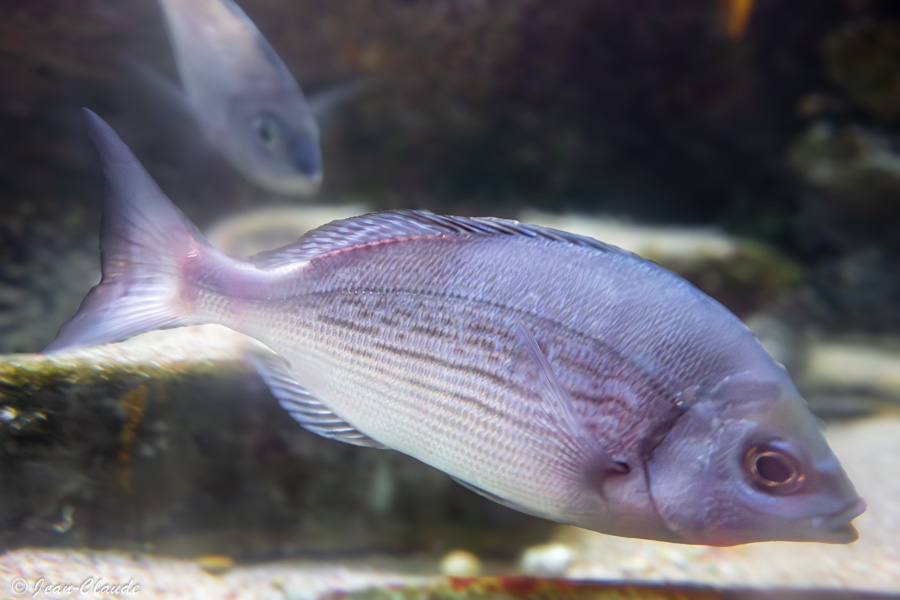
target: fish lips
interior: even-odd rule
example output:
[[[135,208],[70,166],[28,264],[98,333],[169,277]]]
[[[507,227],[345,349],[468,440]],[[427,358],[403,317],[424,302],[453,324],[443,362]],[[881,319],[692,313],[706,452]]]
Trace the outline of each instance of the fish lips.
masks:
[[[857,498],[844,508],[834,514],[812,517],[808,522],[815,533],[812,539],[822,542],[831,543],[850,543],[856,541],[860,535],[852,524],[852,520],[864,513],[867,507],[866,502],[861,498]]]
[[[288,153],[290,161],[297,171],[305,177],[312,185],[317,186],[322,182],[322,160],[321,151],[318,144],[319,140],[297,135],[293,135],[289,141],[288,146]]]

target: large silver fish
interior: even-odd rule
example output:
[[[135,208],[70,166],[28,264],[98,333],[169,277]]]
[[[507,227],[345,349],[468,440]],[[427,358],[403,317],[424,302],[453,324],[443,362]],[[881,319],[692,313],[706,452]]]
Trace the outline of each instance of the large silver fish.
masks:
[[[303,426],[321,435],[358,445],[393,448],[441,469],[482,494],[528,513],[612,534],[689,543],[727,545],[766,540],[853,541],[857,535],[850,521],[866,509],[788,376],[733,314],[679,277],[640,257],[589,238],[506,220],[449,217],[410,211],[373,214],[330,223],[305,235],[293,244],[246,261],[229,258],[213,248],[169,201],[111,129],[92,113],[89,119],[110,186],[101,230],[102,279],[46,350],[50,352],[124,338],[151,329],[214,321],[251,335],[273,349],[252,359],[277,399]]]
[[[319,130],[312,111],[297,83],[273,49],[242,10],[230,0],[160,0],[166,17],[180,75],[192,111],[210,140],[246,178],[271,191],[284,194],[310,194],[317,190],[322,180],[322,161],[319,143]]]

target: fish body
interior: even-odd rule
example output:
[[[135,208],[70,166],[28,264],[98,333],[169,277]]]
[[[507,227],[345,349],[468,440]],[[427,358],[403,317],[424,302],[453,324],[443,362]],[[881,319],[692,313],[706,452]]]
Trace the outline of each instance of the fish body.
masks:
[[[108,126],[94,116],[90,120],[110,184],[101,237],[103,278],[46,351],[120,339],[149,329],[205,322],[221,323],[258,339],[273,350],[251,358],[280,403],[305,427],[324,436],[359,445],[396,449],[442,470],[482,494],[527,513],[617,535],[720,545],[776,539],[848,542],[857,536],[849,521],[865,509],[789,377],[733,314],[679,277],[640,257],[590,238],[505,220],[448,217],[412,211],[371,214],[331,223],[305,235],[294,244],[240,262],[216,251],[166,198]]]
[[[319,143],[319,130],[312,111],[299,86],[277,54],[242,10],[230,0],[161,0],[183,87],[192,110],[213,146],[219,149],[246,178],[275,193],[308,195],[317,190],[322,180],[322,161]]]

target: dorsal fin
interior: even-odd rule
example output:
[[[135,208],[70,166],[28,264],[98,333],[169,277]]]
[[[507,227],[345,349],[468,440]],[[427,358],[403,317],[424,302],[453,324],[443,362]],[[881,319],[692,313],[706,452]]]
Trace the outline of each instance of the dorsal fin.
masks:
[[[427,211],[407,210],[398,210],[363,215],[329,223],[307,233],[294,243],[276,250],[260,253],[251,259],[260,268],[269,269],[306,261],[324,254],[372,244],[384,243],[393,240],[432,236],[517,236],[541,239],[591,248],[600,251],[632,256],[632,253],[588,237],[565,232],[543,226],[524,224],[517,221],[485,217],[461,217],[437,215]]]

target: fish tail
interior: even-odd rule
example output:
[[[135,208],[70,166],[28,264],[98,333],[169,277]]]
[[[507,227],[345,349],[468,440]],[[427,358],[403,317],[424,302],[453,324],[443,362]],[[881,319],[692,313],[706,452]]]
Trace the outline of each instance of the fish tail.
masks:
[[[87,295],[75,316],[62,326],[56,338],[44,349],[44,353],[54,353],[76,347],[112,342],[155,329],[178,327],[204,321],[195,315],[192,277],[196,277],[201,265],[230,260],[210,245],[192,223],[173,205],[110,126],[92,112],[85,109],[90,134],[98,150],[108,185],[101,226],[100,243],[102,279]]]

